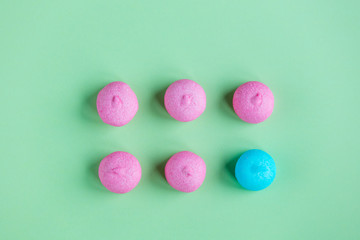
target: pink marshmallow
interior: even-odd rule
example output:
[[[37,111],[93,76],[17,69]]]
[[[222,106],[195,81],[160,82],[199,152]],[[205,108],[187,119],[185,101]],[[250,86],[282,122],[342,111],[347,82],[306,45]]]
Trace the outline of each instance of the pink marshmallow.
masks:
[[[197,83],[191,80],[187,79],[183,79],[173,82],[167,89],[165,94],[164,101],[166,109],[171,116],[175,119],[182,122],[186,122],[194,120],[200,116],[204,111],[206,107],[206,96],[205,92],[201,86]]]
[[[271,90],[264,84],[260,82],[255,81],[251,81],[243,84],[237,88],[234,94],[233,99],[233,106],[236,114],[244,121],[250,123],[259,123],[265,121],[272,113],[274,105],[274,97]]]
[[[141,178],[141,168],[140,164],[136,158],[132,154],[125,152],[119,152],[114,152],[104,158],[101,162],[99,166],[98,172],[101,183],[110,191],[116,193],[126,193],[132,190],[139,182]]]
[[[106,123],[113,126],[119,127],[124,125],[131,121],[131,120],[135,115],[138,109],[138,101],[136,95],[132,90],[127,84],[123,82],[117,81],[118,82],[113,82],[105,86],[99,93],[97,97],[97,108],[100,118]]]
[[[165,167],[165,175],[168,182],[172,187],[179,191],[186,192],[192,192],[198,189],[202,184],[205,178],[206,172],[206,165],[202,158],[195,154],[191,152],[187,151],[183,151],[175,154],[169,159]]]

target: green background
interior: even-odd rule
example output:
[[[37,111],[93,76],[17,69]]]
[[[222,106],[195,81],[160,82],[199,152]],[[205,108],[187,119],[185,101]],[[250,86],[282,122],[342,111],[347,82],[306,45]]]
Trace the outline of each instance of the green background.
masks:
[[[360,175],[359,135],[360,71],[360,1],[318,1],[208,1],[133,1],[69,1],[0,1],[0,102],[1,106],[0,217],[0,239],[37,239],[353,239],[360,239]],[[126,81],[138,96],[139,112],[127,126],[117,128],[104,124],[97,115],[95,104],[97,92],[110,81]],[[193,79],[202,85],[207,95],[207,108],[201,117],[190,123],[177,122],[168,115],[162,104],[163,92],[170,83],[181,78]],[[128,151],[137,157],[142,166],[143,176],[138,186],[128,194],[120,195],[108,192],[97,179],[97,167],[101,159],[114,151]],[[276,100],[273,115],[266,121],[256,126],[242,122],[235,114],[230,105],[233,91],[242,83],[253,80],[262,81],[272,89]],[[233,174],[234,161],[245,151],[254,148],[265,150],[274,158],[277,165],[277,176],[270,188],[257,192],[246,191],[237,184]],[[172,189],[163,178],[163,165],[171,155],[182,150],[192,151],[201,156],[207,164],[207,175],[203,185],[195,192],[187,194]]]

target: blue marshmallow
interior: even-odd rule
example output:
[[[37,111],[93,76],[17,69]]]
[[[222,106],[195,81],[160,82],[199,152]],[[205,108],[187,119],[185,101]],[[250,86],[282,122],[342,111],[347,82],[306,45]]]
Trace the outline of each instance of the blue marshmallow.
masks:
[[[235,167],[235,176],[238,182],[246,189],[256,191],[264,189],[270,185],[273,181],[275,177],[276,173],[276,168],[275,163],[272,157],[267,153],[261,150],[253,149],[254,150],[249,150],[242,154],[238,160]]]

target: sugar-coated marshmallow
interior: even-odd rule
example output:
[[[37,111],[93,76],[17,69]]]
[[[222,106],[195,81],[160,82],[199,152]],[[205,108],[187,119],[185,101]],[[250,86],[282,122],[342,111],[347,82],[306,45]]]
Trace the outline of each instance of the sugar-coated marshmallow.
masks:
[[[233,99],[233,106],[236,113],[243,121],[250,123],[259,123],[265,121],[272,113],[274,105],[274,98],[271,90],[264,84],[260,82],[255,81],[251,81],[243,84],[237,88],[234,94]]]
[[[139,182],[141,178],[141,168],[140,164],[136,158],[132,154],[125,152],[117,151],[119,152],[114,152],[104,158],[101,162],[99,166],[98,172],[101,183],[110,191],[116,193],[126,193],[132,190]]]
[[[172,187],[179,191],[186,192],[192,192],[198,189],[202,184],[205,178],[206,172],[206,165],[202,158],[195,154],[191,152],[187,151],[183,151],[175,154],[170,158],[166,164],[165,169],[165,175],[168,182]]]
[[[244,152],[238,160],[235,167],[235,174],[236,178],[241,185],[246,189],[255,191],[264,189],[270,185],[273,181],[275,177],[276,173],[276,168],[275,163],[272,157],[267,153],[261,150],[254,149]]]
[[[164,99],[164,102],[166,109],[171,116],[175,119],[182,122],[186,122],[194,120],[200,116],[204,111],[206,107],[206,96],[205,92],[201,86],[197,83],[191,80],[187,79],[181,79],[173,83],[167,88]]]
[[[97,108],[100,118],[106,123],[113,126],[119,127],[124,125],[131,121],[131,120],[135,115],[138,109],[138,101],[136,95],[129,86],[123,82],[117,81],[109,84],[104,87],[99,93],[97,97]]]

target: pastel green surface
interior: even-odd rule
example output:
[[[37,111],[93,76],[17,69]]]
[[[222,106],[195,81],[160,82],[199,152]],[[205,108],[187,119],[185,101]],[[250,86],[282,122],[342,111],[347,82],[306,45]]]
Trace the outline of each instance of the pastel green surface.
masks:
[[[0,239],[52,239],[341,239],[360,239],[359,147],[360,29],[359,1],[308,0],[302,1],[164,1],[157,0],[149,1],[4,1],[0,1],[0,102],[1,106],[0,217]],[[139,97],[139,112],[127,126],[116,128],[102,123],[96,112],[95,101],[97,92],[108,83],[119,80],[127,82]],[[108,192],[101,185],[96,174],[100,160],[113,151],[128,151],[139,159],[144,174],[138,186],[129,194],[119,195]],[[167,114],[161,103],[165,88],[179,78],[193,79],[202,85],[207,95],[207,109],[197,120],[187,123],[178,122]],[[261,81],[270,87],[276,97],[273,115],[262,124],[253,125],[242,122],[230,107],[232,93],[239,84],[252,80]],[[253,148],[262,149],[273,157],[277,166],[277,176],[271,187],[259,192],[246,191],[240,187],[233,175],[234,161],[245,151]],[[185,194],[172,189],[166,182],[162,174],[164,163],[173,154],[184,149],[202,156],[207,165],[207,175],[203,185],[195,193]]]

